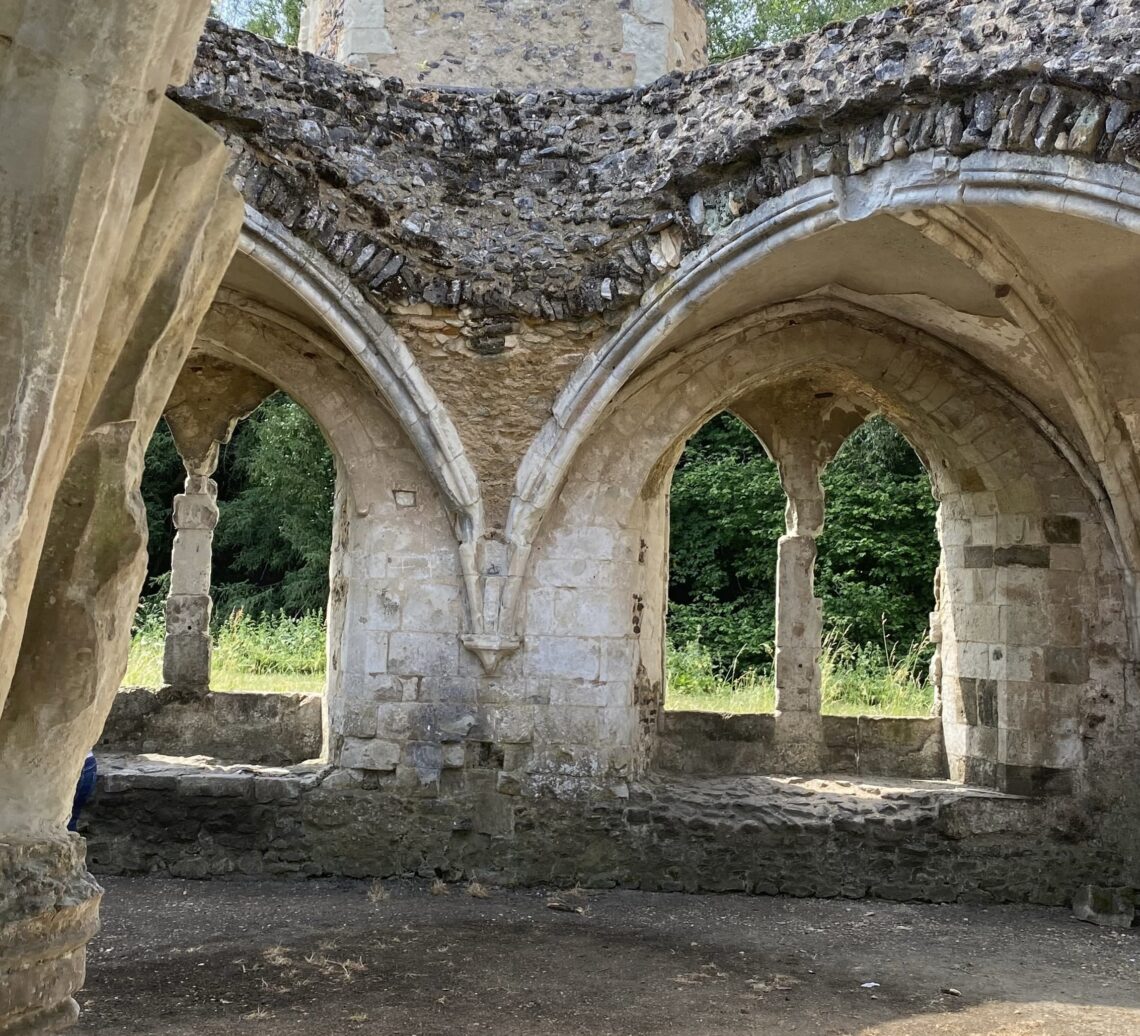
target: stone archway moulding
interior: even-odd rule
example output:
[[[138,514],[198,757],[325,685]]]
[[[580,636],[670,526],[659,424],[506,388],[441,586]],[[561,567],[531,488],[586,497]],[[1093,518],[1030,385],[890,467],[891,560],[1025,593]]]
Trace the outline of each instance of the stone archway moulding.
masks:
[[[248,206],[238,249],[284,282],[318,314],[361,365],[381,393],[419,453],[455,515],[455,529],[464,578],[471,631],[463,637],[464,645],[478,655],[486,668],[492,670],[500,658],[518,648],[518,640],[498,636],[497,614],[485,611],[483,586],[486,576],[484,507],[478,480],[452,420],[421,373],[411,352],[345,275],[277,223]]]
[[[647,292],[641,308],[602,349],[586,358],[555,401],[552,416],[521,461],[506,527],[509,562],[498,611],[498,628],[508,632],[517,626],[523,580],[537,531],[576,454],[621,389],[669,335],[716,288],[781,247],[838,226],[885,213],[903,218],[933,208],[1015,206],[1051,211],[1086,218],[1140,234],[1140,173],[1073,157],[1046,157],[981,151],[961,159],[941,152],[926,152],[890,162],[860,174],[817,178],[764,204],[700,250],[686,257],[677,271]],[[1140,608],[1135,574],[1140,568],[1140,546],[1120,533],[1134,527],[1129,479],[1136,473],[1116,470],[1123,451],[1106,443],[1096,418],[1097,399],[1067,399],[1097,467],[1097,500],[1107,495],[1115,520],[1108,524],[1126,581],[1132,643],[1137,645]],[[1057,313],[1043,304],[1046,293],[1024,268],[1003,301],[1012,321],[1034,338],[1040,331],[1056,336],[1050,325]],[[1061,348],[1069,355],[1068,382],[1084,385],[1084,379],[1072,377],[1072,363],[1087,364],[1087,354],[1066,317],[1062,345],[1049,340],[1043,354],[1054,358]],[[1007,262],[981,273],[1011,273]]]

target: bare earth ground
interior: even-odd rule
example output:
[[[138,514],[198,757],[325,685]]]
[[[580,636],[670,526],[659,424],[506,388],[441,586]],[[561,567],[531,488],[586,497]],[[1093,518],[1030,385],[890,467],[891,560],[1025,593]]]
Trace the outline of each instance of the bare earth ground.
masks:
[[[368,882],[323,881],[304,884],[195,882],[107,878],[102,932],[91,948],[80,1033],[179,1036],[262,1034],[266,1036],[444,1036],[494,1033],[498,1036],[607,1036],[765,1034],[1016,1036],[1139,1036],[1140,1028],[1140,932],[1101,929],[1072,920],[1065,911],[1034,908],[897,905],[883,902],[605,892],[570,895],[540,891],[489,889],[489,898],[473,898],[461,885],[435,896],[427,883],[385,883],[386,898],[371,896]]]

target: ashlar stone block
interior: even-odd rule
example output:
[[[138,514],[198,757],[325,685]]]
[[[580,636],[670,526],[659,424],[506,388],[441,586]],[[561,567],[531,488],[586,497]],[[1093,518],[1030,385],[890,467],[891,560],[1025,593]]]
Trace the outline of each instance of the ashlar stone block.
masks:
[[[402,748],[401,744],[395,741],[376,739],[360,739],[351,737],[345,739],[340,753],[339,764],[345,768],[373,771],[391,772],[395,770],[400,760]]]

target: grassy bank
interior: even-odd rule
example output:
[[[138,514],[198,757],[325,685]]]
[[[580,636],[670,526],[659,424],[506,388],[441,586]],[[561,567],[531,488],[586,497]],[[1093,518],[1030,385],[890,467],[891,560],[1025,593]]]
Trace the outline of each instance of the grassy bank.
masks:
[[[215,691],[323,691],[325,681],[325,630],[322,616],[313,613],[296,618],[282,615],[253,618],[238,610],[214,631],[212,686]],[[852,645],[832,634],[825,641],[821,662],[824,713],[834,715],[927,716],[932,706],[932,691],[924,679],[926,657],[920,644],[898,657],[888,648]],[[667,650],[666,710],[702,711],[728,714],[770,712],[775,708],[774,678],[770,675],[752,671],[726,676],[716,673],[710,653],[697,641]],[[160,609],[154,602],[148,602],[139,610],[124,685],[160,686],[165,626]]]
[[[295,618],[283,615],[252,618],[239,610],[231,614],[214,632],[211,688],[217,691],[288,691],[319,692],[324,690],[326,661],[324,618],[316,613]],[[160,608],[151,602],[144,602],[135,626],[124,684],[155,687],[162,684],[162,662],[165,628]]]
[[[933,690],[924,678],[928,656],[920,642],[902,655],[887,645],[881,649],[876,646],[849,644],[836,634],[826,637],[820,661],[823,711],[824,715],[929,716],[933,703]],[[710,653],[697,641],[678,647],[670,646],[667,652],[667,687],[664,708],[673,711],[698,711],[732,714],[771,712],[775,707],[774,676],[753,671],[725,676],[716,672]]]

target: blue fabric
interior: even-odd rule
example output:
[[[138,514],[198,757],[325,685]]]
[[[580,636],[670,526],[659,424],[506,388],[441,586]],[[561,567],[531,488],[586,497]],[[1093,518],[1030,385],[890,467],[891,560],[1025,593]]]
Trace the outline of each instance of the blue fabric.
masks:
[[[88,753],[83,766],[76,790],[71,818],[68,824],[68,830],[76,831],[80,814],[83,808],[94,793],[96,784],[97,770],[96,758],[93,753]]]

